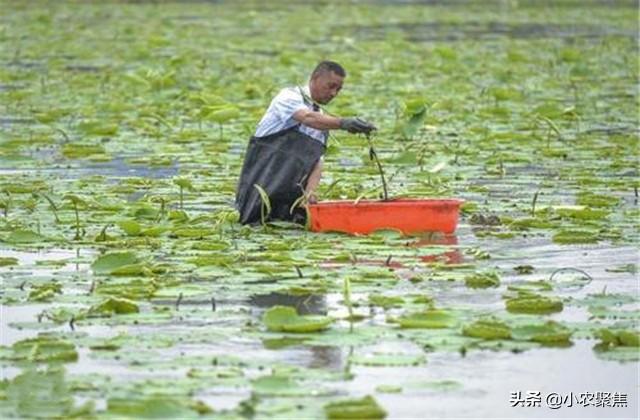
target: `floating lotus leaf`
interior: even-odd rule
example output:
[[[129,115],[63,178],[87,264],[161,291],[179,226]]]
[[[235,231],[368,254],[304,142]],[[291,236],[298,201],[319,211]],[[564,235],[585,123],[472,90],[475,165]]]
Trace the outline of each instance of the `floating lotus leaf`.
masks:
[[[327,316],[311,315],[299,316],[294,308],[286,306],[274,306],[266,311],[263,316],[263,321],[268,330],[278,332],[304,333],[320,331],[326,329],[332,323],[333,319]]]
[[[153,278],[137,278],[132,280],[127,278],[119,279],[121,278],[111,278],[106,282],[101,282],[96,286],[95,293],[105,295],[125,298],[134,300],[143,299],[147,299],[153,296],[156,290],[158,290],[158,285]]]
[[[564,229],[559,231],[553,235],[552,239],[555,243],[562,244],[583,244],[596,243],[599,241],[599,237],[597,233],[592,231],[582,230],[575,229],[575,230]]]
[[[530,296],[527,295],[506,300],[506,310],[513,313],[538,314],[546,314],[563,311],[563,304],[561,300],[542,296]]]
[[[480,338],[488,340],[509,339],[511,338],[511,328],[506,323],[496,320],[487,319],[483,320],[479,320],[471,324],[464,326],[462,330],[463,335],[476,338]]]
[[[457,317],[448,311],[435,309],[433,310],[429,310],[400,317],[397,321],[401,328],[425,328],[430,329],[451,328],[457,326]]]
[[[533,293],[543,291],[549,291],[553,290],[553,285],[547,281],[543,280],[539,280],[537,281],[528,281],[515,284],[510,284],[507,286],[507,290],[512,291],[526,293]]]
[[[623,347],[640,347],[640,333],[636,331],[626,330],[622,330],[600,329],[597,334],[601,341],[600,345],[609,348],[622,346]]]
[[[19,262],[17,258],[13,257],[0,257],[0,267],[4,267],[9,266],[18,265]]]
[[[48,301],[52,299],[56,294],[62,293],[62,284],[55,282],[48,282],[48,283],[37,285],[32,288],[29,293],[28,300],[31,301]]]
[[[114,314],[124,314],[139,313],[139,306],[133,301],[123,298],[117,298],[111,297],[102,302],[91,307],[88,311],[87,316],[92,317],[110,316]]]
[[[253,392],[264,397],[300,397],[307,396],[313,392],[309,389],[302,387],[299,382],[288,376],[276,374],[275,375],[263,376],[252,381],[253,388]]]
[[[79,406],[74,405],[73,390],[65,378],[65,373],[63,368],[59,366],[51,366],[46,370],[37,370],[32,367],[25,370],[7,383],[6,390],[3,394],[3,417],[7,418],[92,418],[94,409],[93,402],[89,401]]]
[[[118,227],[120,227],[127,235],[132,236],[137,236],[141,233],[142,229],[141,225],[137,222],[132,220],[124,220],[118,222]]]
[[[100,154],[104,154],[105,150],[103,146],[99,144],[84,144],[71,143],[65,144],[62,148],[62,153],[66,158],[73,159],[77,159],[86,158],[92,155]]]
[[[75,362],[78,358],[78,354],[73,344],[59,339],[55,337],[44,335],[35,338],[31,338],[19,341],[13,344],[11,348],[12,352],[4,358],[16,361],[43,362]]]
[[[148,277],[153,275],[153,271],[151,267],[146,263],[137,263],[133,264],[129,264],[120,266],[111,270],[109,274],[113,276],[146,276]]]
[[[517,340],[530,341],[546,344],[565,344],[570,342],[572,331],[563,325],[554,321],[548,321],[543,324],[534,324],[515,327],[512,331],[513,338]]]
[[[118,131],[118,125],[106,122],[95,120],[90,121],[84,121],[78,124],[78,129],[82,131],[87,134],[99,136],[106,136],[115,135]]]
[[[387,412],[377,403],[373,397],[369,396],[366,396],[361,399],[354,399],[332,402],[324,406],[325,413],[328,419],[382,419],[387,416]]]
[[[583,206],[592,207],[604,208],[617,206],[620,202],[620,198],[613,196],[601,194],[597,194],[585,191],[578,193],[576,197],[576,203]]]
[[[91,265],[92,270],[97,274],[109,274],[118,268],[137,263],[139,260],[136,254],[132,252],[115,252],[103,255],[97,258]]]
[[[177,397],[173,395],[157,395],[141,396],[112,397],[107,400],[107,408],[106,413],[120,418],[155,418],[159,419],[168,418],[194,418],[201,414],[208,413],[212,411],[211,409],[202,403],[196,402],[189,399]]]
[[[369,302],[371,305],[378,306],[382,307],[386,309],[394,307],[401,307],[404,303],[404,299],[398,296],[387,296],[373,294],[369,296]]]
[[[465,277],[465,285],[470,288],[481,288],[498,287],[500,284],[500,279],[497,273],[493,272],[486,272],[482,273],[476,273],[469,276]]]
[[[32,244],[42,242],[46,239],[44,237],[30,230],[19,229],[13,231],[7,236],[3,240],[8,243],[17,244]]]
[[[596,210],[585,208],[580,209],[557,209],[556,213],[563,217],[567,217],[572,219],[581,220],[600,220],[606,218],[609,214],[609,212],[605,210]]]

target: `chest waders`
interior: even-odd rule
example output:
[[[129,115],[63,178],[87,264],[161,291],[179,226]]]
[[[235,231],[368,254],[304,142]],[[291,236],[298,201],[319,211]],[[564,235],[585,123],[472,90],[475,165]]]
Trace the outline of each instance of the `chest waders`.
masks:
[[[265,221],[272,220],[279,220],[303,222],[306,214],[301,208],[291,213],[291,207],[298,198],[303,195],[309,175],[325,151],[325,145],[309,136],[299,131],[297,125],[288,129],[263,137],[252,137],[247,149],[237,191],[235,204],[240,214],[240,224],[257,224],[261,222],[261,214],[263,202],[258,189],[253,186],[258,184],[269,196],[271,212],[265,215]]]

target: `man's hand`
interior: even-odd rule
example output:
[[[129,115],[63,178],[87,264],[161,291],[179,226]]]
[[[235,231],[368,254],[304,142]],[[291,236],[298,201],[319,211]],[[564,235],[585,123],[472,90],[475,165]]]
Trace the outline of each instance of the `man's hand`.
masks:
[[[359,118],[344,118],[340,120],[340,128],[347,131],[351,133],[359,133],[368,134],[372,131],[377,129],[374,125],[363,120]]]

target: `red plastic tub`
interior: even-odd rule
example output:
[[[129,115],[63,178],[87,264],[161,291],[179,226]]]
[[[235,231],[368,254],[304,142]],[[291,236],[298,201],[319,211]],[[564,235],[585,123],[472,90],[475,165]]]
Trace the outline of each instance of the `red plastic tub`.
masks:
[[[316,232],[335,231],[356,234],[367,234],[379,229],[395,229],[407,234],[419,232],[432,231],[451,233],[455,231],[458,222],[459,208],[463,201],[455,199],[397,199],[388,201],[362,200],[356,204],[352,201],[327,201],[309,205],[311,230]]]

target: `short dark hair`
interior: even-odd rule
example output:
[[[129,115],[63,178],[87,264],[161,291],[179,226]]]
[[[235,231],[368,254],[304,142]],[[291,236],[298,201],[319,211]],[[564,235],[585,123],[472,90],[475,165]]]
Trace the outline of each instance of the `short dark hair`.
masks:
[[[311,79],[321,74],[328,72],[332,72],[341,77],[346,77],[346,72],[344,68],[339,64],[337,62],[324,60],[326,61],[322,61],[316,66],[311,75]]]

